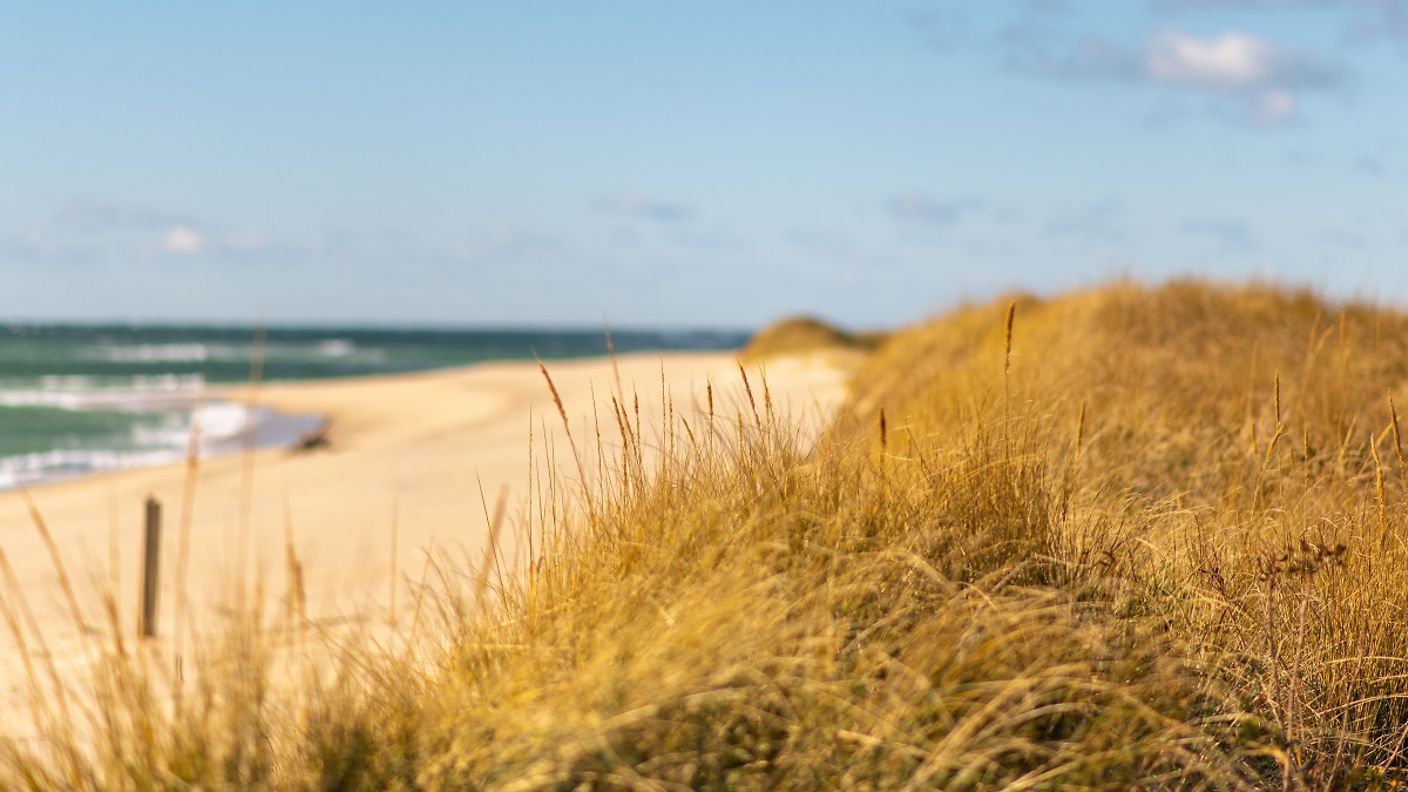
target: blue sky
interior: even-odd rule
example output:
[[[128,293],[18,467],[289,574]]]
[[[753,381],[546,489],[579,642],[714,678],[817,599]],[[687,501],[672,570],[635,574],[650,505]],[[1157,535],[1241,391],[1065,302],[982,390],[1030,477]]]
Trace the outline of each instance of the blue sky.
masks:
[[[855,325],[892,325],[1015,287],[1047,292],[1124,275],[1272,276],[1344,294],[1408,303],[1408,0],[882,0],[689,3],[525,0],[511,3],[30,4],[6,6],[0,67],[0,317],[35,318],[521,324],[750,326],[799,310]]]

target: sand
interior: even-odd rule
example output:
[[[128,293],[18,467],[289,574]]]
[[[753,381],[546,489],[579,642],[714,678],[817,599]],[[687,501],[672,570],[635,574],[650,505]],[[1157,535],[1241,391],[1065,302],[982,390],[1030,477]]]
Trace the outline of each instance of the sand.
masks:
[[[256,583],[268,611],[278,613],[287,588],[286,537],[290,537],[303,570],[309,615],[324,621],[389,618],[392,606],[402,610],[432,548],[477,559],[486,544],[489,511],[502,494],[512,516],[526,504],[530,423],[538,452],[553,442],[559,468],[576,477],[551,397],[535,363],[512,362],[409,375],[277,384],[220,393],[225,398],[251,399],[283,412],[321,414],[329,420],[331,447],[302,453],[272,449],[199,461],[192,500],[184,499],[185,465],[132,470],[45,485],[30,492],[74,585],[82,618],[99,637],[111,631],[101,603],[105,592],[114,593],[124,635],[136,635],[144,500],[153,495],[163,505],[158,640],[170,641],[177,604],[181,513],[189,509],[188,629],[205,635],[219,630],[222,613],[255,597]],[[54,564],[20,492],[0,493],[0,543],[59,667],[76,670],[87,656]],[[706,382],[714,383],[721,413],[742,400],[741,379],[732,353],[670,353],[626,355],[616,361],[626,394],[638,393],[646,438],[654,437],[661,422],[662,370],[675,411],[687,414],[703,407]],[[816,355],[767,362],[768,388],[780,411],[814,433],[845,398],[845,361]],[[589,359],[548,364],[580,446],[595,448],[593,403],[606,428],[616,379],[610,360]],[[8,630],[0,641],[0,704],[21,702],[24,682],[15,640]],[[38,651],[33,636],[26,640],[32,656]],[[758,390],[757,364],[749,364]],[[6,587],[7,607],[17,603]]]

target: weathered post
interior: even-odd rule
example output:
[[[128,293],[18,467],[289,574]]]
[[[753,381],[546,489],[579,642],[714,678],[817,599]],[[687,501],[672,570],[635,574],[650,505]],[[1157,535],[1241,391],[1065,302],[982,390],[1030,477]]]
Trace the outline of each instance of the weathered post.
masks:
[[[145,505],[144,559],[142,582],[141,618],[139,624],[139,632],[142,637],[149,638],[155,637],[157,628],[157,600],[159,561],[161,505],[154,497],[148,496]]]

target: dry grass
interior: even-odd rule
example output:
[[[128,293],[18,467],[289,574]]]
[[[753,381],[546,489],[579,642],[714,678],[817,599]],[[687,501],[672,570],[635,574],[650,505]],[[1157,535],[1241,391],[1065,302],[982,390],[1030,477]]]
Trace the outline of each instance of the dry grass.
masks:
[[[773,357],[820,351],[843,351],[860,352],[872,350],[883,341],[883,336],[875,333],[852,333],[842,330],[813,317],[799,316],[780,320],[764,328],[751,338],[740,355],[745,360],[755,361]]]
[[[81,698],[60,696],[43,668],[30,670],[40,742],[4,744],[0,780],[9,789],[723,789],[1390,788],[1408,767],[1407,473],[1392,395],[1408,383],[1408,316],[1263,286],[1229,288],[1179,282],[1156,290],[1124,284],[1047,301],[1026,297],[961,310],[888,339],[857,377],[854,404],[816,447],[806,447],[773,408],[764,383],[748,383],[755,398],[733,413],[676,416],[657,443],[632,418],[633,394],[612,394],[620,446],[596,452],[607,476],[535,479],[536,508],[518,527],[535,551],[523,573],[494,551],[480,559],[438,559],[406,631],[379,645],[249,613],[231,623],[223,641],[199,647],[175,680],[159,650],[101,643],[92,718],[58,712]],[[5,591],[11,633],[36,646],[15,591]],[[563,453],[594,452],[577,437]]]

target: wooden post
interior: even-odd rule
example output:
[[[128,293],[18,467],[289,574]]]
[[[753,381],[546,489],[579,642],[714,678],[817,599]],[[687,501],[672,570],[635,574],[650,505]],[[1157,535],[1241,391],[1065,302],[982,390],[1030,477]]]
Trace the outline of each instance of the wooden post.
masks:
[[[145,505],[144,561],[143,569],[142,585],[141,618],[139,624],[139,632],[142,637],[149,638],[155,637],[157,628],[157,600],[159,561],[161,505],[155,498],[148,496]]]

